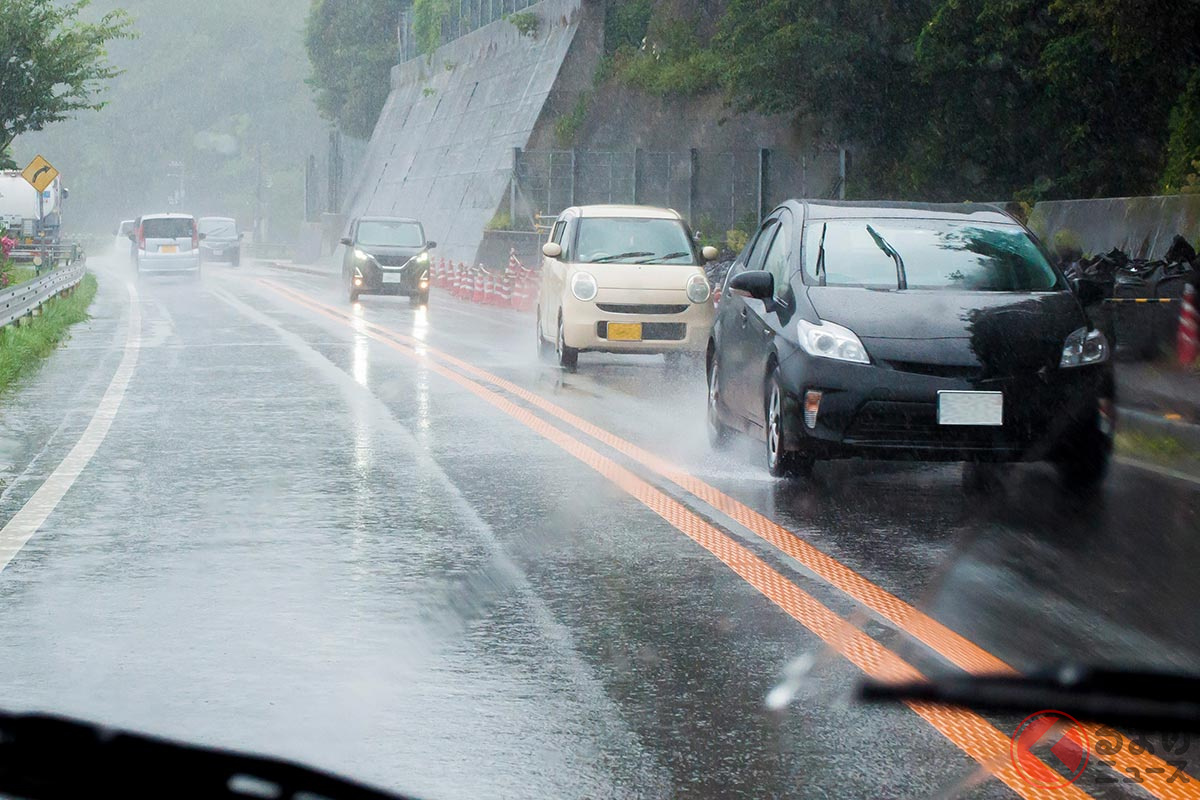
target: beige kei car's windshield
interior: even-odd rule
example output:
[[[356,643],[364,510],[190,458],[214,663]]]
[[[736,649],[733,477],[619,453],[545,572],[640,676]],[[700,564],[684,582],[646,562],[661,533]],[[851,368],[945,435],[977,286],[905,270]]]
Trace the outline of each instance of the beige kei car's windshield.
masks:
[[[666,263],[687,264],[694,263],[695,255],[684,224],[676,219],[597,217],[580,219],[579,224],[575,261],[582,263]]]

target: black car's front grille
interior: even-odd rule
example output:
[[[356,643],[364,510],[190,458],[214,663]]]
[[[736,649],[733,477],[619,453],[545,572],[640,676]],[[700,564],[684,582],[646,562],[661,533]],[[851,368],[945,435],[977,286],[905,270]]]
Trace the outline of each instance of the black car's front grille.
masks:
[[[686,337],[686,323],[652,323],[641,323],[642,335],[641,341],[683,341]],[[608,322],[602,321],[597,323],[597,337],[604,339],[608,339]]]
[[[399,267],[403,266],[409,262],[412,257],[404,256],[379,255],[374,257],[376,261],[380,266],[391,267]]]
[[[969,449],[992,448],[1012,449],[1022,447],[1032,441],[1032,432],[1025,426],[1006,425],[993,427],[947,426],[938,424],[936,404],[887,401],[870,401],[863,404],[846,430],[844,440],[850,444],[923,447],[928,448],[965,448]]]
[[[598,303],[596,308],[607,313],[656,315],[677,314],[685,312],[689,307],[685,304],[620,304]]]
[[[898,371],[909,373],[929,376],[971,380],[976,380],[983,377],[983,368],[977,365],[967,366],[947,365],[895,360],[886,360],[885,364]]]

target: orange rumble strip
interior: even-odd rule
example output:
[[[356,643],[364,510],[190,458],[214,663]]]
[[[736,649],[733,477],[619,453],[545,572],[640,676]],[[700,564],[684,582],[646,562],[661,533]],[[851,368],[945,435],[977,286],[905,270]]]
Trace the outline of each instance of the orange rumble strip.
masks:
[[[794,618],[867,675],[882,680],[920,679],[920,673],[885,647],[844,620],[724,532],[643,479],[528,410],[435,361],[427,355],[374,330],[372,326],[333,309],[327,309],[285,288],[262,282],[317,313],[350,326],[363,325],[371,338],[425,365],[433,371],[458,384],[591,467],[711,553],[772,602]],[[951,742],[1024,798],[1085,798],[1090,796],[1074,785],[1056,788],[1035,787],[1025,781],[1010,760],[1010,738],[972,711],[909,702],[908,706]]]

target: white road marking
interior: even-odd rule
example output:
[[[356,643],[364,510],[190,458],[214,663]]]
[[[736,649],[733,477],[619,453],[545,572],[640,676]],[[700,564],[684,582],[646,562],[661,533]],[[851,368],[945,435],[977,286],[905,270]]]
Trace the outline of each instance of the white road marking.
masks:
[[[126,341],[122,358],[107,389],[86,429],[69,453],[24,505],[0,530],[0,571],[4,570],[17,554],[41,527],[90,461],[107,435],[122,401],[131,378],[136,368],[141,344],[141,313],[137,289],[131,284],[127,284],[131,302]]]

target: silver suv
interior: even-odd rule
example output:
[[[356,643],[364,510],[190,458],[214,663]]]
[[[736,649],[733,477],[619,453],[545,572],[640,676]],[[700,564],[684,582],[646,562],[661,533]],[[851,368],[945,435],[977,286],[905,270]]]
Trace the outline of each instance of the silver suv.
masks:
[[[200,272],[200,242],[205,236],[199,232],[196,219],[190,215],[176,214],[156,214],[139,217],[130,236],[134,244],[134,261],[138,274],[149,273],[189,273],[198,277]]]

